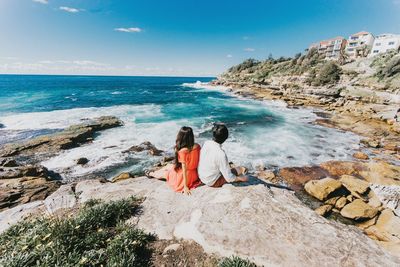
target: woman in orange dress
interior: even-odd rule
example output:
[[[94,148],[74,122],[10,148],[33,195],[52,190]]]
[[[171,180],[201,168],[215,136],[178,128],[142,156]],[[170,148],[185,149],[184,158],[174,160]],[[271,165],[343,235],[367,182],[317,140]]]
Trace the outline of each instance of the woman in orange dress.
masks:
[[[176,139],[175,154],[175,164],[167,171],[166,178],[167,182],[172,189],[177,192],[182,192],[189,195],[192,194],[190,190],[197,187],[202,183],[199,179],[197,169],[199,161],[200,151],[200,146],[194,142],[194,137],[192,128],[184,126],[180,130],[178,134]]]

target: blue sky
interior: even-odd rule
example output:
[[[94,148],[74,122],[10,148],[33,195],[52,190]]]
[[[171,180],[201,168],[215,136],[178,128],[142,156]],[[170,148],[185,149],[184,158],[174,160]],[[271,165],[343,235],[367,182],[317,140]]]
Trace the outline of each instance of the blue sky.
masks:
[[[291,0],[270,1],[266,0],[201,0],[139,1],[129,0],[0,0],[0,73],[53,74],[135,75],[202,76],[214,76],[249,57],[260,59],[266,58],[271,52],[275,56],[291,56],[298,52],[302,52],[310,43],[323,39],[341,35],[345,37],[353,33],[363,30],[369,31],[376,35],[385,32],[400,33],[400,0],[309,0],[305,1]]]

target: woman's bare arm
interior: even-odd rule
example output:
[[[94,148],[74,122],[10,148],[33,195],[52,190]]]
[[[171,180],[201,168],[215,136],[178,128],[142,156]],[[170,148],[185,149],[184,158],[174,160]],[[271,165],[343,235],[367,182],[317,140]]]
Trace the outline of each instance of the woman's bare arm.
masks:
[[[182,163],[183,178],[184,180],[184,191],[182,191],[186,194],[190,195],[191,193],[189,188],[188,185],[187,171],[187,167],[185,163]]]

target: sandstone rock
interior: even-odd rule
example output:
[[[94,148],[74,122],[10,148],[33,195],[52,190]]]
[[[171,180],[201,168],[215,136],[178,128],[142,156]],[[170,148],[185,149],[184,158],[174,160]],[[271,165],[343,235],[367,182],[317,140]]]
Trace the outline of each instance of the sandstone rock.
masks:
[[[272,171],[261,171],[257,172],[257,177],[259,177],[261,179],[265,180],[269,182],[276,183],[278,183],[278,180],[274,172]]]
[[[347,203],[347,201],[346,197],[340,197],[335,204],[335,207],[339,210],[343,208]]]
[[[79,165],[84,165],[88,163],[90,161],[86,158],[83,157],[78,159],[77,158],[76,163]]]
[[[96,132],[116,127],[124,125],[117,117],[109,116],[104,116],[96,119],[90,120],[81,124],[72,126],[56,134],[41,136],[25,142],[5,145],[0,151],[0,157],[6,157],[18,155],[22,153],[32,157],[39,153],[52,154],[57,153],[61,150],[77,147],[86,142],[93,140],[94,135]]]
[[[312,196],[322,201],[323,201],[332,193],[342,187],[342,184],[338,181],[329,177],[319,180],[312,180],[306,183],[304,187],[305,191]]]
[[[39,165],[25,165],[27,166],[8,167],[4,168],[0,168],[0,180],[3,179],[7,179],[18,178],[26,176],[42,177],[46,178],[51,176],[51,174],[48,170],[48,169],[43,166]]]
[[[356,223],[356,226],[362,229],[365,229],[373,225],[375,225],[376,222],[378,218],[378,216],[376,216],[373,218],[362,222]],[[372,238],[376,240],[378,239],[374,238]]]
[[[386,150],[390,150],[396,152],[400,152],[400,147],[398,143],[386,143],[383,148]]]
[[[357,178],[353,176],[347,175],[342,175],[339,180],[349,191],[353,193],[354,192],[362,195],[366,193],[369,189],[369,184],[365,181]]]
[[[111,179],[111,182],[117,182],[131,178],[135,177],[130,173],[128,172],[124,172],[116,176]]]
[[[367,182],[376,184],[387,185],[400,185],[400,167],[383,161],[356,162],[338,161],[329,161],[319,165],[331,176],[339,177],[343,175],[349,175],[358,176],[364,178]]]
[[[5,167],[17,167],[18,165],[15,160],[16,159],[10,158],[0,158],[0,166]]]
[[[215,253],[220,256],[228,256],[235,254],[241,257],[250,259],[260,265],[299,266],[320,266],[321,260],[328,262],[333,266],[341,265],[342,259],[346,259],[346,263],[352,265],[388,265],[399,264],[400,260],[391,256],[379,247],[370,239],[358,231],[343,224],[325,220],[306,207],[289,191],[274,188],[270,189],[262,184],[237,187],[228,184],[218,189],[202,186],[192,191],[192,197],[174,193],[165,183],[155,179],[148,179],[144,176],[115,183],[101,183],[97,180],[83,181],[78,183],[75,191],[81,203],[93,198],[107,200],[124,198],[134,195],[144,197],[142,213],[139,218],[131,218],[142,228],[149,232],[157,234],[160,239],[192,239],[201,245],[207,253]],[[302,257],[309,253],[313,253],[314,257]],[[351,251],[351,256],[347,257],[346,251]]]
[[[147,141],[145,142],[144,142],[139,145],[130,147],[130,148],[124,151],[123,152],[123,153],[127,153],[131,152],[136,153],[144,151],[148,151],[150,155],[157,156],[162,156],[160,155],[164,152],[163,151],[158,149],[151,143]]]
[[[338,176],[346,175],[350,175],[357,174],[361,169],[365,168],[362,164],[362,163],[349,162],[343,161],[330,161],[320,164],[321,168],[327,171],[330,175],[340,177]]]
[[[354,158],[362,160],[368,160],[369,158],[369,156],[365,153],[358,151],[359,152],[355,152],[353,155]]]
[[[329,198],[329,199],[325,201],[325,205],[326,204],[330,205],[335,206],[336,202],[341,198],[340,196],[336,196],[336,197]]]
[[[45,178],[41,177],[24,177],[18,178],[4,180],[0,182],[0,187],[1,191],[0,196],[0,211],[9,208],[22,204],[38,200],[43,200],[57,189],[60,185],[60,181],[50,181]]]
[[[379,210],[375,208],[370,206],[360,199],[355,199],[354,201],[348,204],[342,209],[340,213],[343,217],[356,220],[360,220],[371,219],[371,218],[375,217]]]
[[[375,194],[373,190],[370,190],[368,194],[368,204],[373,207],[378,208],[382,206],[382,204],[380,200],[376,194]]]
[[[327,176],[327,172],[321,168],[317,166],[312,166],[314,167],[293,167],[283,168],[279,170],[278,176],[279,176],[288,183],[292,185],[303,185],[307,182],[311,180],[317,180],[323,178]]]
[[[66,185],[62,185],[52,194],[43,201],[44,207],[45,208],[47,213],[50,214],[54,213],[60,210],[63,210],[75,207],[77,203],[77,196],[76,196],[74,191],[75,187],[75,184],[70,184]]]
[[[323,205],[321,206],[316,209],[315,210],[316,213],[320,215],[325,217],[326,216],[329,214],[333,207],[330,205]]]
[[[386,232],[390,235],[391,239],[391,241],[400,242],[400,217],[396,216],[393,212],[393,211],[389,209],[384,209],[381,213],[378,218],[376,224],[374,225],[378,230],[382,232]]]

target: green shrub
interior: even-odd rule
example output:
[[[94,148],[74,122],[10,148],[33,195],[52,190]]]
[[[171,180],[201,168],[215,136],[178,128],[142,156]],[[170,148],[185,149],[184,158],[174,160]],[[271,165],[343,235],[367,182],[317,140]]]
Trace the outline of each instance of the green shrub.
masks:
[[[246,259],[246,260],[240,258],[235,256],[233,256],[229,258],[225,258],[219,263],[219,267],[257,267],[257,265],[253,263]]]
[[[11,227],[0,235],[0,266],[118,266],[145,266],[149,264],[151,251],[148,247],[149,243],[155,238],[123,222],[139,211],[139,201],[133,198],[127,200],[113,201],[106,203],[100,203],[92,201],[75,214],[62,217],[48,217],[26,220]]]
[[[260,64],[260,61],[250,58],[239,64],[230,68],[228,71],[231,72],[240,72],[244,70],[248,69],[257,65]]]
[[[320,86],[332,84],[336,84],[340,79],[341,71],[341,69],[335,62],[331,61],[327,61],[322,67],[314,79],[312,83],[312,84],[316,86]]]
[[[381,78],[385,78],[391,77],[397,74],[398,73],[400,73],[400,56],[396,56],[398,57],[394,57],[390,60],[388,62],[378,73],[378,76]]]

